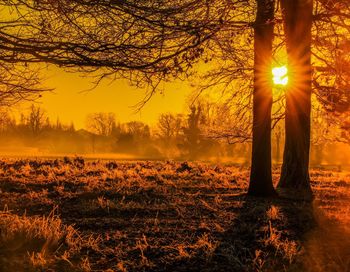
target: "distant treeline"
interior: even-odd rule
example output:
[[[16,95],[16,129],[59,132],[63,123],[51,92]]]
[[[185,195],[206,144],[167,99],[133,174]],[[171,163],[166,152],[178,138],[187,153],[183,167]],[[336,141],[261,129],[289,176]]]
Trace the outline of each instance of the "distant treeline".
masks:
[[[24,148],[34,148],[45,154],[59,154],[63,153],[74,154],[96,154],[107,153],[130,154],[138,157],[151,158],[196,159],[239,157],[247,161],[250,154],[250,143],[235,145],[228,144],[225,140],[209,137],[207,133],[210,123],[209,116],[205,116],[203,108],[199,105],[190,107],[187,114],[176,114],[166,113],[160,115],[157,123],[152,127],[140,121],[135,121],[123,123],[118,122],[114,113],[92,113],[87,116],[85,129],[76,130],[74,124],[62,124],[59,119],[54,121],[50,120],[45,110],[39,106],[32,105],[29,111],[21,114],[18,121],[7,112],[0,112],[0,133],[2,154],[10,149],[15,151]]]

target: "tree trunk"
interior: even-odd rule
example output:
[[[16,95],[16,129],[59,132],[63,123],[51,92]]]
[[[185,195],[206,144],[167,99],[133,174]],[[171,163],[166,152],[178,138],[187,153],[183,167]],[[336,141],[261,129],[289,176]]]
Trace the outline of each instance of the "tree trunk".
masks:
[[[252,155],[252,159],[250,181],[248,192],[249,195],[260,196],[274,196],[277,194],[273,188],[271,166],[271,121],[272,95],[272,88],[270,84],[271,72],[271,68],[274,19],[274,0],[257,0],[257,12],[254,33],[254,80],[253,103],[253,132]]]
[[[311,0],[281,0],[284,18],[284,26],[286,39],[290,78],[286,93],[285,132],[286,133],[285,140],[284,155],[281,176],[278,186],[279,191],[284,192],[293,193],[292,197],[311,198],[312,196],[309,174],[310,127],[311,97],[311,37],[312,15],[313,4]]]
[[[280,152],[281,154],[280,147],[281,136],[279,131],[278,134],[276,136],[276,163],[278,164],[280,161]]]

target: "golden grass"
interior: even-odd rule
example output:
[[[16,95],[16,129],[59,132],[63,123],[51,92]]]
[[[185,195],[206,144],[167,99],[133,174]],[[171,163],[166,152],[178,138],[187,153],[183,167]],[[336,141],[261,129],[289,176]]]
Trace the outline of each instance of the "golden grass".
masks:
[[[97,240],[90,236],[83,237],[79,233],[73,226],[63,224],[61,220],[56,213],[56,208],[47,216],[38,216],[16,215],[7,210],[0,212],[0,256],[8,260],[2,265],[6,265],[10,271],[14,268],[18,271],[41,270],[64,261],[69,267],[74,267],[73,260],[83,247],[92,248],[98,248]],[[88,271],[89,264],[86,256],[81,261],[78,266],[82,268],[82,271]],[[57,265],[63,269],[62,265]]]
[[[298,271],[323,272],[330,271],[343,272],[349,267],[350,261],[346,257],[350,250],[349,231],[350,177],[349,173],[317,170],[311,170],[312,185],[317,199],[312,204],[282,199],[273,200],[245,197],[248,181],[249,169],[233,165],[216,165],[203,163],[153,162],[87,161],[81,158],[66,158],[62,160],[0,160],[0,218],[0,271],[123,271]],[[278,170],[274,170],[274,176],[278,178]]]

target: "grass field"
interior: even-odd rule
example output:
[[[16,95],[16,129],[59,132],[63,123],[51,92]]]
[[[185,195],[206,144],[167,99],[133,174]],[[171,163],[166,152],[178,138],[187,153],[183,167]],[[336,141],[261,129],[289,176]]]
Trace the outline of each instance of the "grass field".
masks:
[[[350,173],[311,169],[311,176],[315,199],[313,203],[283,199],[260,199],[245,196],[248,183],[249,169],[242,167],[201,163],[155,162],[86,161],[80,158],[67,158],[60,160],[15,160],[7,159],[0,162],[0,271],[191,271],[350,271]],[[279,174],[276,169],[273,176],[276,182]]]

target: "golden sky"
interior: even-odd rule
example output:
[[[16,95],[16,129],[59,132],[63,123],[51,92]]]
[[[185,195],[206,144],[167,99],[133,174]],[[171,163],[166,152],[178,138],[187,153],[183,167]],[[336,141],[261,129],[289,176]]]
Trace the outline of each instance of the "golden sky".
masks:
[[[45,87],[55,88],[54,92],[44,93],[42,98],[37,101],[41,107],[45,109],[51,121],[56,121],[57,117],[65,124],[69,124],[73,121],[76,129],[84,128],[87,114],[95,112],[115,112],[117,121],[124,122],[135,120],[153,124],[157,121],[159,114],[166,112],[178,113],[183,112],[186,108],[186,99],[190,93],[190,87],[184,81],[166,85],[165,94],[155,94],[148,103],[144,106],[140,112],[135,112],[134,105],[141,101],[145,95],[145,90],[130,86],[125,80],[118,80],[113,82],[105,81],[93,90],[87,91],[93,86],[92,82],[93,78],[84,78],[80,75],[76,73],[69,73],[57,68],[50,68],[46,73]],[[16,111],[25,111],[32,103],[25,103]]]

